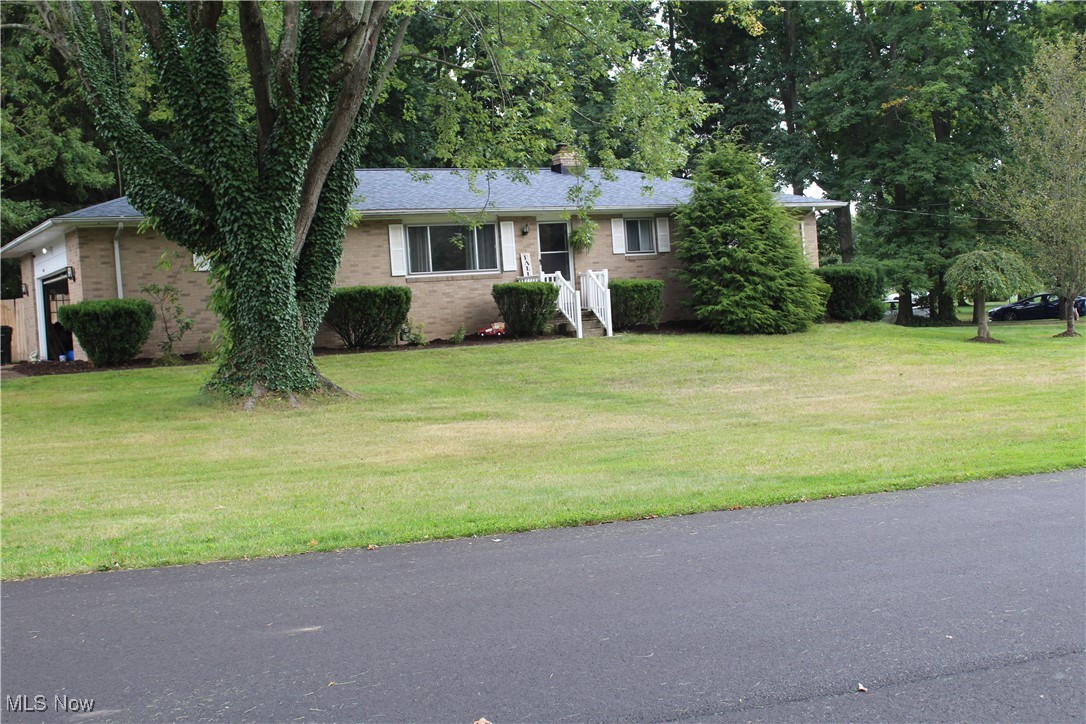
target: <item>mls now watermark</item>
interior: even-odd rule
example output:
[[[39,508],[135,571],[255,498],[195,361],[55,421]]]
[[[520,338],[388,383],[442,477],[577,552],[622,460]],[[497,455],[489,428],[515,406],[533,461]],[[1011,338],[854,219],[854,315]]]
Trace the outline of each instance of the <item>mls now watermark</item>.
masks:
[[[30,695],[23,694],[15,696],[5,695],[5,710],[9,712],[44,712],[50,710],[50,703],[48,697],[44,695]],[[65,695],[54,695],[52,703],[52,710],[61,713],[89,713],[93,711],[95,704],[95,699],[69,697]]]

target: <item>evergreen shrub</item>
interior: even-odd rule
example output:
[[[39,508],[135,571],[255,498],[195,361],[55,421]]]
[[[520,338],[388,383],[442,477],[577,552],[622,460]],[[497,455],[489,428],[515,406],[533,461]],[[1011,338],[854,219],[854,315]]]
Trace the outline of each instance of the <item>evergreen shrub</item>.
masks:
[[[801,331],[825,316],[825,299],[830,290],[815,274],[803,258],[793,219],[776,201],[770,176],[760,167],[758,156],[741,148],[732,136],[711,143],[698,161],[693,176],[694,185],[691,200],[677,211],[682,240],[676,251],[684,266],[680,274],[691,293],[694,315],[713,332],[756,334],[777,334]]]
[[[541,282],[516,282],[493,285],[492,295],[499,309],[509,335],[519,337],[539,336],[544,333],[548,324],[556,313],[559,288],[553,284]]]
[[[73,333],[95,367],[119,366],[134,358],[148,339],[156,318],[154,307],[147,300],[131,299],[112,299],[108,300],[86,301],[60,307],[58,311],[58,322]]]
[[[827,303],[827,317],[842,321],[852,321],[864,319],[873,320],[881,319],[884,309],[881,301],[882,293],[876,268],[857,264],[841,264],[822,267],[815,272],[830,286],[831,290]]]
[[[411,290],[404,286],[356,286],[334,289],[324,320],[338,335],[346,347],[353,349],[393,345],[401,329],[407,320],[411,302]]]
[[[645,325],[658,326],[663,309],[663,282],[658,280],[612,280],[608,281],[611,294],[612,322],[616,330],[628,329],[637,325]]]

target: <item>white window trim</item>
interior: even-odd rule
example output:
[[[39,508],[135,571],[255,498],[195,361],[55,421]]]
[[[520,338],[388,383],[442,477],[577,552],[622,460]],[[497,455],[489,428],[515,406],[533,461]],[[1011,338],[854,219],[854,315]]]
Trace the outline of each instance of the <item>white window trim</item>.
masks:
[[[451,226],[468,228],[472,234],[471,242],[475,245],[474,253],[478,259],[478,227],[472,227],[460,224],[435,222],[425,223],[404,224],[404,250],[406,265],[406,277],[433,277],[487,274],[502,274],[502,253],[500,239],[500,228],[496,222],[488,222],[479,226],[494,226],[497,267],[487,268],[460,270],[433,271],[432,254],[432,244],[430,236],[430,227],[435,226]],[[423,228],[427,229],[426,245],[428,258],[427,265],[431,270],[426,272],[412,272],[410,233],[411,228]]]
[[[623,226],[625,238],[626,250],[625,252],[627,256],[650,256],[658,254],[658,245],[656,237],[655,217],[649,216],[631,216],[629,217],[623,217]],[[648,223],[650,230],[651,249],[647,250],[631,251],[629,247],[630,237],[625,225],[631,221],[635,221],[639,223],[644,222]],[[641,236],[640,227],[639,229],[639,241]]]

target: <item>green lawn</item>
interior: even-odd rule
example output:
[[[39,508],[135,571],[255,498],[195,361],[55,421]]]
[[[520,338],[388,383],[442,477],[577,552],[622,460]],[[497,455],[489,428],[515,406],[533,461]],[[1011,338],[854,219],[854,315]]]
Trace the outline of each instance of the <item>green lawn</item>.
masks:
[[[308,402],[299,410],[268,406],[251,413],[210,401],[197,391],[209,368],[191,367],[18,379],[3,383],[2,575],[8,578],[279,554],[759,505],[1086,465],[1083,339],[1052,339],[1061,324],[994,326],[1003,346],[965,343],[973,329],[902,329],[887,324],[820,325],[807,334],[778,337],[651,335],[324,357],[320,365],[331,378],[360,394],[356,400]]]

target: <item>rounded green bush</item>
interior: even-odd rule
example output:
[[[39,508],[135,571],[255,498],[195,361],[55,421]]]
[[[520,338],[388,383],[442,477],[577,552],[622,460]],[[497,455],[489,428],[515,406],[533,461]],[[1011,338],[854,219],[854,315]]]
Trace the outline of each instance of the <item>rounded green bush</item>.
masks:
[[[815,271],[832,288],[827,303],[827,317],[842,321],[851,321],[863,319],[881,319],[883,311],[881,302],[882,292],[877,271],[872,267],[855,264],[828,265]]]
[[[357,286],[334,289],[324,320],[338,335],[346,347],[353,349],[391,345],[407,320],[411,302],[411,290],[405,286]]]
[[[499,309],[509,335],[520,337],[538,336],[544,333],[547,325],[556,313],[559,288],[553,284],[541,282],[517,282],[493,285],[492,295]]]
[[[658,326],[663,309],[663,282],[659,280],[636,280],[612,279],[608,282],[611,293],[612,322],[616,330],[623,330],[639,325]]]
[[[121,365],[134,358],[148,339],[156,317],[153,305],[146,300],[132,299],[115,299],[109,300],[87,301],[60,307],[58,311],[58,321],[67,329],[72,331],[94,366],[105,367]]]

